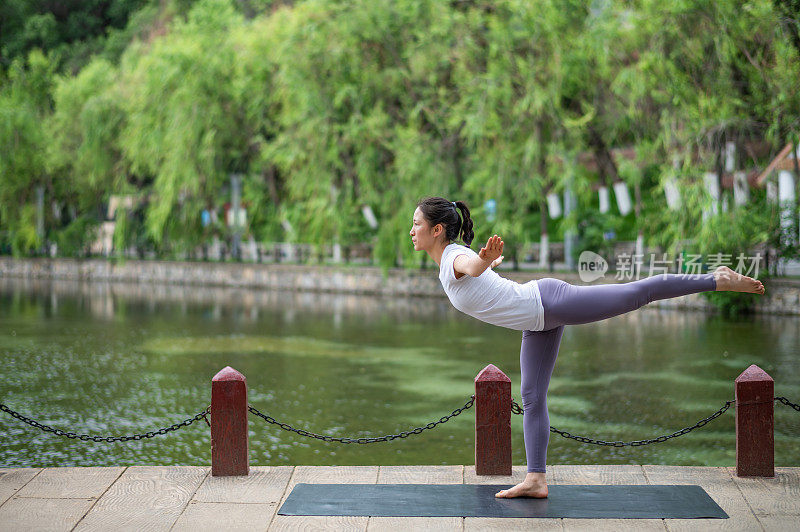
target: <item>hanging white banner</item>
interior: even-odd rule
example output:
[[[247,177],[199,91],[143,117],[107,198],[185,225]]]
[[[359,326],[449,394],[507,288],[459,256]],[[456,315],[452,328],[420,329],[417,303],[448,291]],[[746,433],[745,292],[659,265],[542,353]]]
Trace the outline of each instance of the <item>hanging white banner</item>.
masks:
[[[630,196],[626,183],[619,181],[613,184],[614,191],[619,211],[622,215],[626,215],[632,210],[632,205]]]
[[[664,190],[668,207],[670,210],[678,210],[681,206],[681,200],[680,193],[678,188],[677,181],[674,177],[669,177],[664,183]]]
[[[766,197],[768,203],[778,203],[778,187],[774,181],[771,180],[766,183]]]
[[[548,212],[550,217],[554,219],[561,217],[561,207],[559,195],[554,193],[551,193],[546,196],[548,205]]]
[[[706,172],[704,175],[704,181],[705,187],[711,199],[711,206],[710,211],[714,214],[718,214],[719,185],[716,172]]]
[[[779,172],[778,187],[778,197],[780,204],[780,221],[782,229],[781,241],[788,246],[796,243],[794,231],[796,214],[796,198],[794,177],[790,171],[783,170]]]
[[[733,171],[735,166],[735,159],[736,147],[734,142],[727,142],[725,148],[725,172],[729,173]]]
[[[369,205],[364,205],[362,208],[362,213],[366,220],[368,224],[372,229],[376,229],[378,227],[378,223],[374,213]]]
[[[599,207],[600,213],[604,213],[608,212],[610,208],[609,195],[609,190],[607,186],[602,186],[599,190]]]
[[[780,203],[793,203],[796,199],[794,178],[791,172],[786,170],[781,170],[779,173],[778,188],[778,196]]]
[[[742,171],[734,172],[734,197],[735,205],[740,206],[745,205],[749,199],[749,187],[746,173]]]

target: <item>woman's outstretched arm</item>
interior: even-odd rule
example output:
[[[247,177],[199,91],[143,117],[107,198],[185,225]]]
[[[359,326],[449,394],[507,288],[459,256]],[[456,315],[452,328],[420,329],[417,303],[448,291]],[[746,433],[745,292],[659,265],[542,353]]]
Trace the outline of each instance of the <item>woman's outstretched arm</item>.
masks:
[[[480,251],[477,257],[472,257],[465,255],[460,255],[455,258],[453,265],[457,278],[459,273],[469,275],[473,277],[479,277],[488,267],[494,267],[502,262],[501,255],[504,243],[499,236],[495,235],[488,240],[486,245]]]

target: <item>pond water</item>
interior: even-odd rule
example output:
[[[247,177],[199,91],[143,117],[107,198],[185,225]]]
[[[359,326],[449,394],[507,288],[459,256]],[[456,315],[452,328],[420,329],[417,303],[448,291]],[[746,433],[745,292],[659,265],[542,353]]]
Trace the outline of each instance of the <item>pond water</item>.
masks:
[[[322,435],[352,438],[395,434],[428,424],[464,405],[474,391],[474,376],[492,362],[512,379],[512,395],[519,404],[519,332],[483,324],[453,309],[445,298],[398,298],[222,288],[67,281],[41,281],[0,278],[0,403],[53,428],[96,436],[119,436],[154,431],[194,416],[210,404],[211,378],[226,365],[246,375],[250,404],[281,422]],[[800,401],[800,321],[797,317],[759,316],[730,321],[708,313],[645,308],[609,320],[566,328],[549,395],[551,425],[568,432],[606,440],[639,440],[673,432],[713,413],[733,396],[733,380],[751,364],[758,364],[776,380],[776,394]],[[325,442],[288,432],[250,415],[250,465],[437,465],[474,464],[474,408],[432,429],[387,442],[356,444]],[[0,411],[0,466],[210,465],[210,431],[203,421],[150,439],[112,443],[68,439],[38,430]],[[731,466],[736,462],[733,407],[721,417],[687,435],[649,446],[617,448],[586,445],[551,434],[548,464],[653,464]],[[776,404],[776,466],[800,466],[800,413]],[[525,465],[521,415],[512,416],[513,464]]]

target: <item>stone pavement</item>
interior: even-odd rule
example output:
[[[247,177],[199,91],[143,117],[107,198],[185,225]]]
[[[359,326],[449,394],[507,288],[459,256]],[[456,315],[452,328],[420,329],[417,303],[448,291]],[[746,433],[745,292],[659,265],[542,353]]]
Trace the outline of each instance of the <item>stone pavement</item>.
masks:
[[[736,478],[734,468],[633,465],[549,465],[548,480],[552,484],[700,484],[731,518],[727,519],[543,519],[438,517],[434,518],[281,516],[276,513],[296,483],[426,483],[515,484],[525,477],[525,466],[514,466],[512,476],[476,476],[474,466],[449,466],[253,466],[248,477],[211,477],[209,467],[187,466],[74,467],[0,469],[0,531],[52,530],[157,531],[299,530],[318,529],[341,530],[627,530],[800,530],[800,467],[776,468],[775,479]]]

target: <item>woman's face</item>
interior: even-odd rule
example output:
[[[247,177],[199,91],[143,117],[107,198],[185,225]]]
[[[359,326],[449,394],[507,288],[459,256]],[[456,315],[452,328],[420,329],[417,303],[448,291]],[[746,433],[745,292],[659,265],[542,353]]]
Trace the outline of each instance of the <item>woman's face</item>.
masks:
[[[443,228],[440,223],[431,228],[429,222],[425,219],[421,210],[418,206],[413,215],[412,224],[410,234],[415,251],[424,251],[432,249],[434,244],[441,236],[443,232]]]

